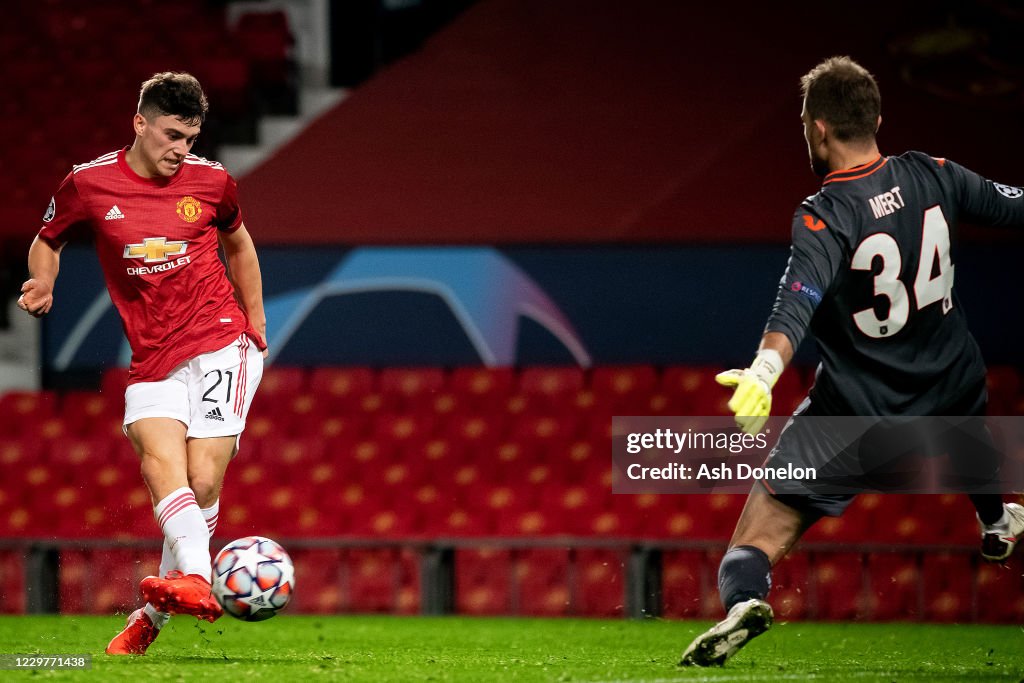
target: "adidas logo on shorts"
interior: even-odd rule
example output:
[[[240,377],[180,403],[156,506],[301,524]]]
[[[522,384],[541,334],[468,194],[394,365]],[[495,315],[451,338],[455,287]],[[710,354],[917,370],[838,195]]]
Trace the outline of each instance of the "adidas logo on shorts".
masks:
[[[219,407],[217,407],[210,411],[205,415],[205,419],[224,421],[224,418]]]

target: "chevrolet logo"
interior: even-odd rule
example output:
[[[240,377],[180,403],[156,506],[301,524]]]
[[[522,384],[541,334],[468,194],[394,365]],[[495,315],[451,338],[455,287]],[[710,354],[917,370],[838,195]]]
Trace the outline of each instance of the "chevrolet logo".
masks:
[[[123,258],[143,258],[145,263],[166,262],[170,257],[184,254],[188,243],[184,241],[167,241],[165,237],[145,238],[141,244],[130,244],[125,246]]]

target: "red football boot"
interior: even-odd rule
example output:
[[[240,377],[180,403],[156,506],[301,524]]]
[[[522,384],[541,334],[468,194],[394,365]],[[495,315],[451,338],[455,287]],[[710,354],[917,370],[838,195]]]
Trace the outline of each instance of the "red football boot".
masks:
[[[139,608],[128,616],[125,628],[110,641],[105,651],[107,655],[143,655],[159,634],[159,629],[155,628],[143,608]]]
[[[180,571],[174,570],[167,574],[165,578],[150,576],[143,579],[140,586],[143,598],[158,610],[172,614],[188,614],[212,623],[223,614],[223,610],[211,593],[211,585],[204,577],[194,574],[184,575]]]

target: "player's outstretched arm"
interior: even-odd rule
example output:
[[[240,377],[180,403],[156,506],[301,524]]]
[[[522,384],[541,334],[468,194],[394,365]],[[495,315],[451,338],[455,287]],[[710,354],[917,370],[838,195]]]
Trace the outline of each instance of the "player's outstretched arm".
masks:
[[[53,302],[53,288],[59,269],[60,252],[63,247],[55,249],[48,243],[37,236],[30,247],[28,258],[28,267],[30,278],[21,287],[21,295],[18,301],[18,306],[34,317],[41,317],[51,310]]]
[[[723,386],[736,388],[727,405],[735,415],[737,424],[747,434],[758,434],[763,427],[771,412],[771,391],[783,370],[792,358],[794,352],[791,342],[784,334],[777,332],[768,332],[763,337],[756,357],[748,368],[728,370],[717,375],[715,380]]]
[[[238,229],[228,233],[220,233],[220,239],[228,265],[228,273],[236,292],[236,296],[249,318],[254,328],[266,345],[266,319],[263,302],[261,273],[257,253],[251,237],[243,224]],[[264,351],[264,357],[268,352]]]

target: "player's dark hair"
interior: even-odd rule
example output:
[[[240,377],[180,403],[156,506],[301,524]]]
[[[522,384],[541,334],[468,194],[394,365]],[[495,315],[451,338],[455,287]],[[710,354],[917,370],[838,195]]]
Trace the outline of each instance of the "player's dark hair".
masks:
[[[801,78],[801,91],[805,98],[807,112],[812,120],[823,120],[832,127],[833,133],[838,140],[845,142],[873,139],[877,131],[881,106],[879,89],[873,76],[864,68],[847,56],[839,56],[824,60]]]
[[[141,85],[138,113],[149,119],[162,115],[174,116],[187,125],[200,125],[204,122],[208,107],[208,101],[198,80],[190,74],[183,72],[164,72],[155,74]]]

